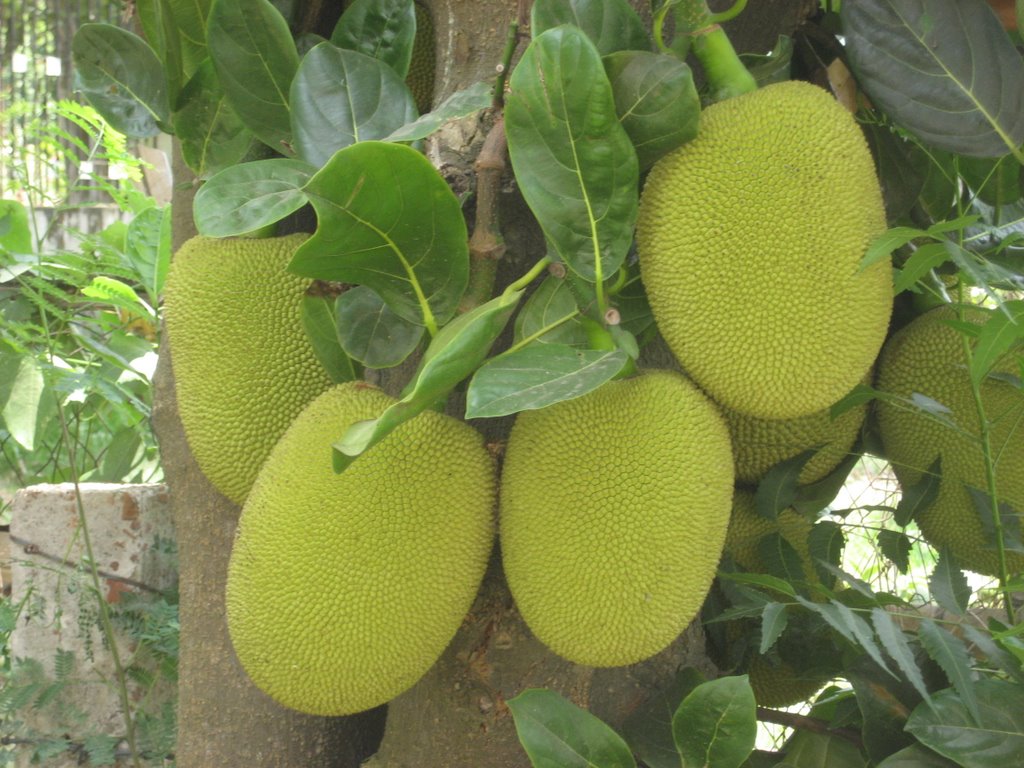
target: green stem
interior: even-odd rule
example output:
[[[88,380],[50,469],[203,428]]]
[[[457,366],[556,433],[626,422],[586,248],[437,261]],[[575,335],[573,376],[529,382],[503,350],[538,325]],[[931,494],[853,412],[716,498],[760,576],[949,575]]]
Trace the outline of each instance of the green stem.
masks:
[[[714,25],[700,30],[694,35],[693,52],[704,67],[716,100],[717,101],[757,90],[757,82],[743,64],[724,30],[720,26]]]
[[[711,14],[710,21],[716,24],[726,22],[738,16],[745,8],[747,4],[747,0],[736,0],[731,8],[719,13]]]
[[[551,264],[551,258],[546,256],[541,259],[524,275],[514,282],[508,285],[505,291],[506,294],[524,289]]]
[[[501,61],[498,66],[492,104],[494,108],[501,109],[504,105],[504,92],[505,86],[511,66],[512,59],[519,42],[519,21],[517,19],[510,23],[506,38],[506,42]]]

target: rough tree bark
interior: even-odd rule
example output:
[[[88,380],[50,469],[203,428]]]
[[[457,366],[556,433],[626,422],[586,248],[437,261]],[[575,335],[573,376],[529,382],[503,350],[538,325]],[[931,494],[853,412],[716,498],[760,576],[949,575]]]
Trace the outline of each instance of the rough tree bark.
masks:
[[[516,767],[529,765],[517,742],[505,700],[530,686],[555,688],[617,726],[682,664],[708,667],[699,628],[693,627],[658,657],[631,667],[606,670],[575,666],[556,657],[534,639],[517,614],[495,557],[473,608],[445,654],[422,681],[390,704],[381,742],[382,709],[354,718],[314,718],[282,709],[249,683],[233,654],[225,625],[223,594],[226,567],[239,510],[210,486],[192,460],[177,416],[169,355],[162,354],[156,382],[154,421],[159,438],[178,529],[181,583],[181,641],[178,764],[183,768],[215,766],[272,766],[312,768],[357,765],[380,745],[370,764],[373,768]],[[436,100],[495,74],[510,23],[516,17],[518,0],[429,0],[437,36]],[[475,188],[474,162],[493,120],[466,120],[446,129],[428,142],[428,154],[458,193]],[[499,288],[543,255],[543,241],[506,174],[499,207],[506,250],[497,275]],[[789,32],[816,3],[812,0],[761,0],[739,17],[734,38],[741,50],[767,51],[779,32]],[[181,161],[175,162],[176,184],[174,239],[176,246],[193,234],[190,176]],[[476,424],[495,445],[506,437],[509,419]],[[337,17],[342,0],[312,2],[322,24]],[[393,393],[404,384],[403,369],[380,378],[379,384]],[[637,9],[649,14],[649,0],[632,0]]]

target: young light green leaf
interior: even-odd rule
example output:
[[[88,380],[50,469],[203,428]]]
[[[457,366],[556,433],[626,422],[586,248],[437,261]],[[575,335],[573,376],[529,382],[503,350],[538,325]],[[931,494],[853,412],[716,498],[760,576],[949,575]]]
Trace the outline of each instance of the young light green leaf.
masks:
[[[639,16],[626,0],[535,0],[531,15],[531,30],[535,38],[544,32],[560,25],[571,25],[583,30],[602,55],[624,50],[650,51],[651,43]]]
[[[980,384],[1000,359],[1016,344],[1024,338],[1024,300],[1015,300],[1002,303],[1003,312],[992,312],[982,327],[972,354],[970,372],[973,382]]]
[[[673,733],[682,764],[688,768],[739,768],[754,750],[757,730],[756,703],[747,675],[720,678],[699,685],[681,703],[673,718]]]
[[[546,689],[529,689],[506,702],[513,716],[518,737],[534,768],[635,768],[636,763],[629,748],[619,735],[597,717],[573,704],[554,692]]]
[[[915,0],[862,0],[841,5],[842,26],[852,69],[874,103],[892,119],[934,147],[969,156],[999,157],[1024,145],[1024,92],[1018,85],[1024,81],[1024,62],[984,0],[933,0],[925,4]]]
[[[317,167],[322,167],[336,151],[359,141],[382,139],[398,128],[415,119],[418,113],[411,93],[401,78],[386,63],[356,51],[343,49],[325,41],[314,47],[302,60],[290,89],[291,124],[295,148],[300,158]]]
[[[413,0],[355,0],[349,4],[331,35],[330,42],[337,47],[359,52],[380,61],[387,66],[400,78],[405,78],[409,71],[416,28],[416,18]]]
[[[410,142],[425,138],[439,129],[447,122],[469,116],[491,106],[493,99],[493,83],[482,81],[454,93],[431,111],[421,116],[413,122],[403,126],[385,137],[385,141]]]
[[[303,188],[316,171],[313,167],[302,161],[283,158],[273,158],[234,165],[217,173],[201,186],[193,201],[193,216],[198,231],[207,236],[222,237],[242,235],[277,222],[300,208],[309,201]]]
[[[90,283],[82,288],[82,295],[102,303],[118,308],[135,315],[146,316],[155,316],[154,309],[144,302],[130,285],[114,278],[104,275],[96,275]]]
[[[305,295],[300,310],[301,321],[306,335],[318,360],[334,383],[341,383],[354,380],[358,375],[357,368],[346,353],[336,332],[335,313],[335,301],[327,296]]]
[[[427,158],[404,144],[371,141],[359,142],[337,152],[326,165],[309,180],[304,189],[318,214],[317,232],[298,249],[289,270],[314,279],[338,281],[369,286],[401,317],[436,334],[438,327],[453,316],[468,281],[469,263],[467,230],[458,199]]]
[[[392,367],[399,364],[411,354],[419,344],[425,332],[424,326],[413,324],[394,313],[378,295],[366,286],[356,286],[343,293],[338,299],[336,309],[336,325],[341,344],[347,354],[368,367],[378,369]]]
[[[620,51],[603,57],[604,67],[611,84],[617,113],[620,121],[633,143],[641,169],[648,169],[662,156],[694,138],[697,134],[700,112],[700,102],[689,66],[675,57],[656,54],[646,51]]]
[[[971,589],[964,574],[950,551],[942,550],[928,583],[931,595],[942,607],[951,612],[961,615],[965,612],[971,593]]]
[[[481,366],[473,377],[467,391],[466,418],[496,417],[540,408],[584,395],[596,389],[619,373],[629,358],[623,350],[586,350],[558,344],[531,344],[515,352],[497,357]]]
[[[173,115],[175,134],[180,141],[183,159],[199,178],[208,178],[219,171],[239,163],[251,149],[254,139],[226,98],[211,61],[207,59],[201,63],[182,91],[178,108]]]
[[[937,497],[941,486],[942,475],[941,464],[941,456],[939,454],[918,481],[911,485],[907,484],[903,485],[901,497],[894,514],[894,522],[903,528],[924,511],[929,508]]]
[[[522,192],[548,238],[566,264],[584,279],[600,284],[616,272],[631,246],[638,204],[638,163],[631,141],[616,117],[612,91],[596,48],[578,28],[563,26],[550,29],[534,39],[512,73],[505,113],[510,159]]]
[[[909,537],[903,532],[886,529],[879,531],[877,540],[881,553],[895,565],[900,573],[906,573],[909,567],[909,557],[912,546]]]
[[[767,519],[775,520],[779,513],[791,505],[796,498],[799,477],[804,467],[817,452],[821,446],[817,446],[806,450],[773,466],[759,483],[755,496],[755,504],[758,515]]]
[[[128,31],[108,24],[86,23],[76,30],[72,43],[72,58],[75,69],[76,89],[82,92],[88,101],[114,128],[130,137],[144,138],[158,135],[169,123],[170,107],[163,67],[155,52],[145,41]]]
[[[872,623],[877,635],[889,657],[893,659],[899,668],[925,701],[931,701],[931,696],[914,656],[913,651],[904,633],[895,621],[890,613],[879,607],[874,607],[872,611]]]
[[[940,666],[975,723],[980,723],[981,714],[972,665],[972,658],[961,640],[926,617],[921,621],[918,631],[919,640],[930,657]]]
[[[31,254],[34,250],[31,229],[29,223],[27,210],[23,204],[14,200],[0,200],[0,248],[11,253],[20,254]]]
[[[759,653],[763,655],[771,649],[788,624],[788,616],[787,607],[781,603],[771,602],[764,606],[761,617],[761,635]]]
[[[291,154],[291,137],[288,95],[291,82],[299,65],[298,54],[286,21],[269,0],[213,0],[207,22],[207,40],[209,53],[224,92],[242,122],[265,144],[278,153]]]

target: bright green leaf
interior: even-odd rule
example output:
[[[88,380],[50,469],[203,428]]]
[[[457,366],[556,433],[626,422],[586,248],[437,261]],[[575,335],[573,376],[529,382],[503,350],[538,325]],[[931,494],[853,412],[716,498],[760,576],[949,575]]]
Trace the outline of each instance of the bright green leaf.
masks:
[[[23,204],[14,200],[0,200],[0,248],[9,252],[17,254],[30,254],[34,251],[32,235],[28,217],[28,212]]]
[[[586,329],[581,322],[576,298],[568,281],[551,275],[545,278],[532,293],[516,317],[514,328],[514,341],[518,343],[530,338],[537,342],[582,347],[587,345],[588,337]]]
[[[244,163],[226,168],[213,176],[200,187],[193,201],[193,218],[200,234],[217,237],[237,236],[251,232],[278,221],[299,209],[309,201],[303,187],[313,176],[315,169],[302,161],[283,158],[275,158]]]
[[[673,732],[677,748],[684,768],[739,768],[754,750],[757,728],[755,699],[747,675],[720,678],[704,683],[693,690],[681,703],[673,718]]]

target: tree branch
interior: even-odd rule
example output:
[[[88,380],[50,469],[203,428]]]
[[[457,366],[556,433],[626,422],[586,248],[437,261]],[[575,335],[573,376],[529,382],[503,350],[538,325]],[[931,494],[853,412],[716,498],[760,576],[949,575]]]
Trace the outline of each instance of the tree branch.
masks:
[[[847,728],[832,728],[827,721],[805,715],[770,709],[763,707],[757,707],[756,714],[758,720],[808,731],[824,735],[840,737],[852,743],[860,749],[864,747],[860,732]]]

